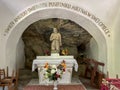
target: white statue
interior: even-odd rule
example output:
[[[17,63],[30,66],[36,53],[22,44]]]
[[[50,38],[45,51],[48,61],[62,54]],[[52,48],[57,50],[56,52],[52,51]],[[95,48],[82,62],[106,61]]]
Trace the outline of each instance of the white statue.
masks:
[[[57,28],[53,28],[53,32],[50,37],[51,45],[51,52],[59,53],[60,51],[60,46],[62,45],[61,40],[61,35],[62,34],[58,33]]]

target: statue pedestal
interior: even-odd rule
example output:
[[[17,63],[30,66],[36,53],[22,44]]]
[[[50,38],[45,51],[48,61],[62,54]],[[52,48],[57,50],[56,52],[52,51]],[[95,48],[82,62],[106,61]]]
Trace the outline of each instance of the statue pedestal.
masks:
[[[51,56],[55,56],[55,57],[60,55],[58,54],[60,53],[51,53]]]
[[[37,68],[38,68],[39,82],[39,84],[45,84],[47,83],[50,84],[54,83],[49,81],[49,80],[44,79],[44,74],[45,70],[44,72],[44,66],[46,62],[50,64],[48,65],[58,65],[64,60],[66,63],[66,70],[62,77],[62,79],[59,79],[58,83],[67,84],[71,83],[72,71],[74,66],[75,71],[77,71],[78,67],[78,65],[76,61],[73,57],[74,56],[58,56],[54,55],[52,56],[37,56],[37,57],[33,62],[32,67],[32,71],[33,71]]]

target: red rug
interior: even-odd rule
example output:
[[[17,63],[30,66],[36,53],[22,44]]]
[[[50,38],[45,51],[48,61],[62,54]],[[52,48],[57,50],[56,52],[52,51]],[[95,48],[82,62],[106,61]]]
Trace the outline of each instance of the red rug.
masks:
[[[49,86],[43,85],[30,85],[26,86],[23,90],[53,90],[53,85],[47,85]],[[58,85],[58,90],[85,90],[85,89],[83,85]]]

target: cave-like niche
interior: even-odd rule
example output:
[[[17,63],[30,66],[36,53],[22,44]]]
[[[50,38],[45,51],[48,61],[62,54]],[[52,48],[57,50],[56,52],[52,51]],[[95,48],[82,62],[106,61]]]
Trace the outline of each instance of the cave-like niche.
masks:
[[[25,48],[24,47],[25,55],[25,64],[26,68],[31,68],[32,66],[32,62],[36,57],[37,56],[41,56],[45,55],[46,51],[47,52],[49,56],[50,54],[51,43],[49,39],[53,29],[53,27],[56,27],[61,34],[62,36],[62,45],[61,50],[64,49],[68,49],[68,55],[74,55],[75,59],[76,58],[82,55],[86,50],[86,45],[89,43],[92,36],[83,28],[77,24],[70,20],[64,19],[53,18],[51,19],[40,20],[30,25],[24,32],[22,36],[23,42],[24,40]]]

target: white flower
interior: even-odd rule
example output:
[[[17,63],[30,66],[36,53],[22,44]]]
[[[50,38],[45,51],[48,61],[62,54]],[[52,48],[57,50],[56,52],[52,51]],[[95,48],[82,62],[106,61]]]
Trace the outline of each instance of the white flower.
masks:
[[[61,74],[61,70],[59,69],[57,70],[57,74],[61,75],[59,74]]]
[[[49,74],[47,73],[49,72],[45,72],[45,75]]]
[[[48,77],[48,75],[46,73],[44,77],[45,77],[46,80]]]
[[[55,68],[54,70],[53,68],[51,71],[52,74],[56,72]]]
[[[55,65],[51,65],[53,66],[51,67],[56,69],[58,67]]]

